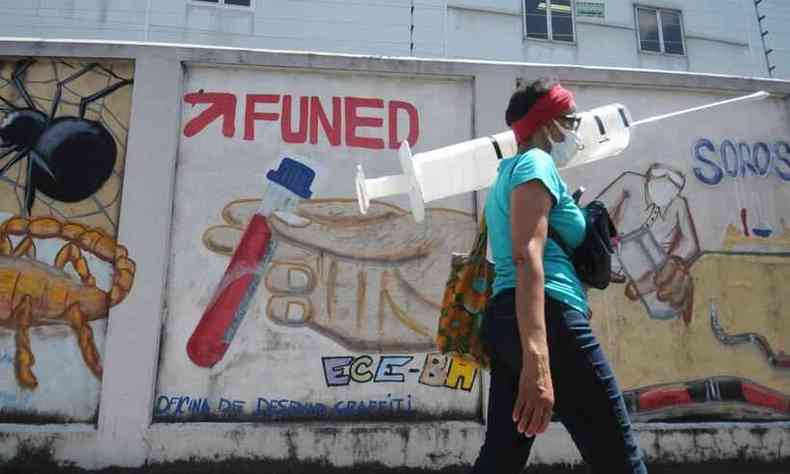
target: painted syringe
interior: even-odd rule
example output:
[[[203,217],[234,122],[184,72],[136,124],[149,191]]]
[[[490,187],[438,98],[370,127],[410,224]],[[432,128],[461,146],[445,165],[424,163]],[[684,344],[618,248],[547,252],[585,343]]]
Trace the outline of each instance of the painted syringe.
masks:
[[[403,174],[367,179],[361,165],[357,166],[356,186],[360,213],[366,213],[372,199],[404,194],[408,195],[412,214],[418,223],[424,219],[426,203],[451,196],[484,189],[492,185],[496,177],[499,158],[514,156],[518,148],[512,130],[488,137],[480,138],[413,155],[408,143],[404,141],[398,151]],[[757,93],[656,116],[633,122],[627,107],[621,104],[612,104],[576,114],[581,118],[579,129],[582,140],[582,150],[563,168],[569,168],[619,155],[629,146],[631,139],[631,130],[651,123],[734,103],[762,99],[770,95],[762,91]]]
[[[268,268],[276,246],[269,220],[275,211],[291,211],[302,199],[309,199],[312,194],[310,188],[316,175],[314,169],[300,162],[288,157],[282,159],[277,170],[270,170],[266,175],[268,183],[261,205],[252,217],[208,306],[187,344],[187,355],[196,365],[207,368],[213,366],[223,358],[254,297],[261,279]]]

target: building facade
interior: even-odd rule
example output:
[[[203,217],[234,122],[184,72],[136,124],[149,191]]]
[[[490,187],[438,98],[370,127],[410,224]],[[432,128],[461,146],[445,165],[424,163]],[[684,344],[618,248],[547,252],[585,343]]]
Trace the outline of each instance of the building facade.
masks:
[[[429,202],[423,223],[415,222],[403,195],[371,201],[367,216],[359,215],[355,177],[360,165],[369,178],[400,174],[399,143],[407,139],[416,153],[503,131],[502,110],[519,79],[560,74],[582,110],[619,101],[639,120],[764,89],[771,96],[638,126],[623,156],[563,170],[568,186],[608,205],[620,231],[616,281],[604,291],[590,290],[591,324],[615,371],[649,464],[694,464],[694,472],[734,472],[731,463],[753,463],[747,473],[790,459],[790,314],[784,285],[790,280],[790,142],[788,138],[790,82],[703,74],[590,67],[373,57],[107,42],[0,39],[0,124],[6,144],[0,180],[0,470],[49,461],[35,472],[55,472],[66,463],[89,469],[174,463],[210,471],[201,464],[234,459],[260,463],[261,472],[333,470],[366,474],[388,468],[459,471],[475,461],[486,427],[488,371],[435,352],[435,336],[456,334],[437,321],[453,254],[471,248],[477,232],[475,211],[486,195],[464,193]],[[579,454],[562,426],[554,423],[536,444],[531,463],[544,466],[579,463]],[[278,196],[267,183],[281,183],[285,173],[303,178],[294,189],[304,198],[291,212],[253,217],[254,211]],[[17,122],[18,110],[55,117],[38,136],[35,160],[17,143],[39,132],[37,121]],[[39,179],[40,162],[55,172],[55,186]]]
[[[286,50],[304,50],[389,56],[409,56],[640,68],[752,76],[790,77],[790,6],[783,0],[343,0],[303,0],[295,1],[249,0],[0,0],[0,36],[140,41]]]

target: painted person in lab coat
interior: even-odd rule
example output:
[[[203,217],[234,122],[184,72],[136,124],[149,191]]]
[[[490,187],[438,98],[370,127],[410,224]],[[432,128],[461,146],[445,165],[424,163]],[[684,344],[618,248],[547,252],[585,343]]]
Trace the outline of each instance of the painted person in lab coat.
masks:
[[[644,174],[629,171],[622,174],[602,191],[596,198],[606,204],[612,219],[618,230],[618,246],[617,257],[613,262],[613,281],[626,284],[625,294],[632,301],[642,300],[651,318],[662,320],[681,318],[688,324],[692,319],[694,286],[688,269],[701,252],[693,217],[687,199],[681,194],[687,182],[683,173],[669,166],[657,163],[650,166]]]

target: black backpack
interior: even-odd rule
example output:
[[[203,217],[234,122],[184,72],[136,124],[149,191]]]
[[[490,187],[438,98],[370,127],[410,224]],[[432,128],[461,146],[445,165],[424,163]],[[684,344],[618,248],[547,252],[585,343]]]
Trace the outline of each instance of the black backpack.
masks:
[[[611,280],[611,262],[614,251],[611,239],[616,236],[616,229],[604,204],[597,200],[589,203],[584,209],[586,221],[586,232],[583,242],[574,250],[569,248],[555,230],[550,225],[548,231],[549,237],[555,241],[569,258],[574,266],[580,280],[587,285],[602,290],[608,287]],[[574,199],[578,204],[583,188],[573,194]]]

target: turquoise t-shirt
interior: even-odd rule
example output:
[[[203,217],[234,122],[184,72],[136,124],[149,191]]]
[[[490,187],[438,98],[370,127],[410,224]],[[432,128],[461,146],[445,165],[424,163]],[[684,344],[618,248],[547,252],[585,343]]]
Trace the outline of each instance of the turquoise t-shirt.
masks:
[[[553,197],[553,206],[549,214],[549,223],[568,245],[575,249],[582,243],[585,234],[586,223],[583,213],[574,201],[559,173],[551,156],[538,148],[534,148],[524,153],[500,161],[497,180],[489,192],[485,207],[485,216],[488,229],[488,236],[495,268],[494,295],[507,288],[516,288],[517,278],[513,259],[510,214],[510,198],[512,190],[519,185],[532,180],[539,180]],[[565,303],[586,314],[588,306],[584,289],[570,260],[556,243],[547,237],[543,260],[546,292],[554,299]]]

